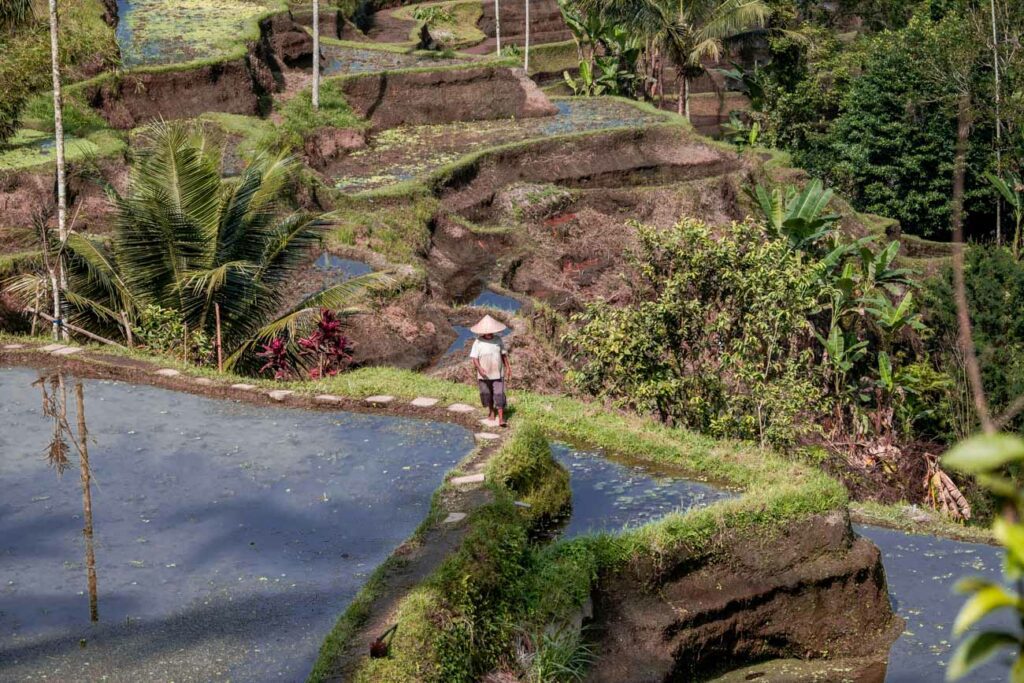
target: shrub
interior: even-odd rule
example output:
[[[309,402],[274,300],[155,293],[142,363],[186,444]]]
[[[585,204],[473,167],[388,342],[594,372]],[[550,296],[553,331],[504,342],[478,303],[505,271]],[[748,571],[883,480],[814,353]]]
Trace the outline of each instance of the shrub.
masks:
[[[638,226],[639,248],[633,256],[633,275],[629,278],[634,304],[621,309],[597,302],[574,319],[581,327],[564,338],[574,351],[577,369],[570,373],[570,381],[580,389],[644,412],[655,412],[664,422],[681,424],[702,431],[781,443],[791,442],[802,431],[797,415],[815,408],[820,393],[808,378],[811,356],[807,350],[812,338],[808,317],[817,306],[814,276],[783,239],[768,240],[762,228],[750,222],[731,225],[718,234],[697,220],[685,219],[667,231]]]

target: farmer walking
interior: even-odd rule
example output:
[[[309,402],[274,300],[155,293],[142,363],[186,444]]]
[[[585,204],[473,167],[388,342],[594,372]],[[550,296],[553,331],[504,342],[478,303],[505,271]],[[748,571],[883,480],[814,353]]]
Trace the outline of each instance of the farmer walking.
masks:
[[[505,325],[488,314],[469,330],[476,336],[470,352],[470,357],[476,371],[482,405],[488,409],[488,420],[497,420],[501,427],[507,426],[504,414],[506,406],[506,384],[511,376],[511,368],[507,350],[498,334],[507,329]]]

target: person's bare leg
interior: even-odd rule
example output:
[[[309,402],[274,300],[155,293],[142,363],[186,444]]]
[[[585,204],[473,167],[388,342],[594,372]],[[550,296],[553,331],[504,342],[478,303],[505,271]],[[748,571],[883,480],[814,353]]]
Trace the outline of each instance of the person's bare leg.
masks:
[[[499,426],[506,426],[507,424],[504,415],[504,408],[498,408],[498,422]]]

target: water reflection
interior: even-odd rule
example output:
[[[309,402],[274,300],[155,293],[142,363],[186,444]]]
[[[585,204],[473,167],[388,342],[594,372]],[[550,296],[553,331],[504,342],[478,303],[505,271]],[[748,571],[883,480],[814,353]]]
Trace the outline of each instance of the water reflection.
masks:
[[[150,681],[193,680],[291,681],[304,679],[327,632],[373,569],[420,524],[446,471],[474,447],[472,433],[455,425],[406,418],[303,410],[208,399],[147,386],[83,379],[88,431],[77,429],[76,379],[65,374],[66,411],[54,406],[69,463],[61,480],[44,457],[56,432],[53,418],[42,415],[36,370],[0,367],[0,625],[0,680],[84,680]],[[82,492],[74,472],[83,435],[88,446],[97,574],[103,574],[102,620],[90,622],[82,554]],[[64,398],[59,380],[46,382],[46,394]]]
[[[45,451],[48,464],[61,476],[70,464],[68,441],[72,443],[77,451],[81,483],[84,526],[85,554],[90,620],[94,622],[98,621],[98,594],[94,540],[94,530],[92,508],[91,473],[88,449],[88,431],[85,418],[84,389],[80,381],[75,382],[74,388],[77,414],[77,434],[68,421],[68,398],[66,382],[63,373],[58,372],[47,376],[42,376],[32,384],[40,388],[42,395],[42,414],[52,421],[52,436]]]

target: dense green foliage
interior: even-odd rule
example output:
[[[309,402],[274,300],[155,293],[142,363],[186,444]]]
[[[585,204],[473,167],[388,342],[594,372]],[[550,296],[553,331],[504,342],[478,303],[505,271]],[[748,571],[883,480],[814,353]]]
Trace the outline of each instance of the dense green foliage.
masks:
[[[488,479],[499,484],[516,496],[517,500],[529,506],[523,509],[532,526],[552,522],[563,514],[571,504],[571,495],[568,472],[554,460],[542,431],[536,425],[526,425],[518,431],[514,440],[488,463],[487,472]]]
[[[575,318],[580,327],[565,337],[576,353],[577,368],[570,373],[570,380],[584,391],[701,431],[785,445],[824,426],[834,434],[891,439],[898,428],[908,429],[917,418],[909,401],[934,379],[921,368],[913,372],[914,340],[923,330],[906,270],[894,266],[898,242],[875,251],[869,239],[845,242],[831,228],[837,217],[823,214],[829,197],[814,183],[801,193],[757,189],[766,218],[766,226],[748,222],[715,231],[690,218],[665,231],[638,226],[639,244],[629,280],[633,304],[622,309],[597,302]]]
[[[1006,248],[975,247],[968,250],[965,258],[966,292],[985,390],[992,407],[997,413],[1005,410],[1013,400],[1024,393],[1024,265],[1014,259]],[[953,291],[952,269],[948,267],[927,282],[925,303],[930,325],[933,329],[946,331],[943,335],[937,335],[931,342],[934,355],[943,357],[953,376],[959,380],[959,395],[964,396],[960,410],[969,412],[965,427],[950,424],[946,429],[955,437],[967,437],[976,421],[970,402],[965,399],[966,390],[962,361],[956,350],[955,334],[958,328]],[[1019,418],[1011,425],[1018,430],[1024,427],[1024,420]]]
[[[926,236],[948,236],[953,153],[956,139],[956,104],[960,87],[945,69],[951,44],[966,43],[976,39],[957,14],[938,21],[921,12],[903,29],[863,37],[849,46],[825,34],[796,63],[782,62],[764,73],[763,127],[766,140],[792,151],[794,162],[833,185],[862,210],[897,218],[907,231]],[[993,165],[992,123],[980,117],[974,129],[969,160],[967,213],[981,216],[993,213],[994,194],[982,175]],[[978,69],[971,80],[981,101],[991,96],[991,89]]]
[[[16,12],[0,23],[0,93],[0,147],[13,135],[19,124],[24,106],[34,95],[47,92],[51,84],[49,28],[46,15],[38,16],[30,12]],[[62,0],[57,4],[60,20],[60,59],[65,78],[71,80],[116,64],[119,54],[112,28],[103,21],[104,8],[100,0]],[[23,5],[15,1],[11,7]]]
[[[643,412],[655,411],[662,420],[717,434],[752,437],[779,442],[791,441],[797,434],[797,416],[811,410],[820,392],[808,381],[810,329],[807,320],[816,305],[810,290],[814,281],[797,254],[783,240],[767,240],[761,226],[751,223],[735,224],[718,234],[698,221],[684,218],[673,230],[661,231],[641,226],[631,286],[635,303],[621,309],[599,302],[575,319],[582,325],[566,339],[577,351],[578,369],[571,373],[571,381],[586,392],[606,396]]]

